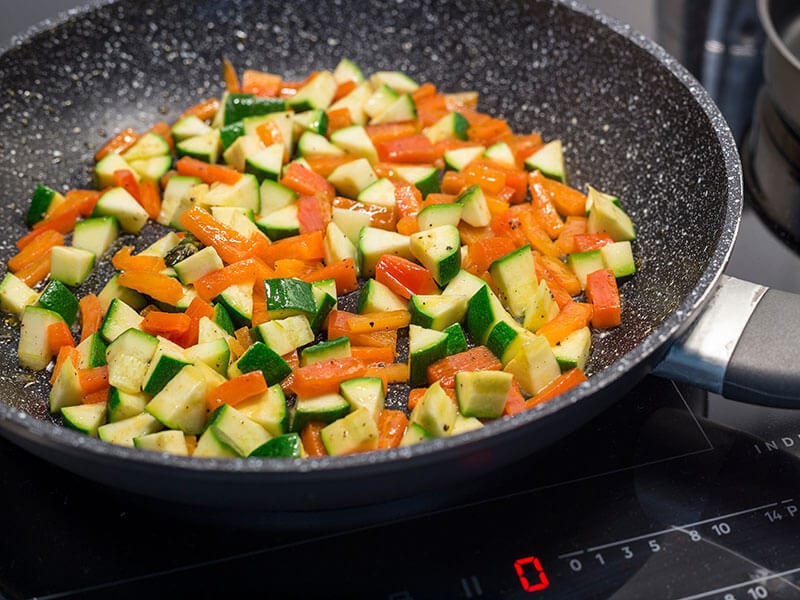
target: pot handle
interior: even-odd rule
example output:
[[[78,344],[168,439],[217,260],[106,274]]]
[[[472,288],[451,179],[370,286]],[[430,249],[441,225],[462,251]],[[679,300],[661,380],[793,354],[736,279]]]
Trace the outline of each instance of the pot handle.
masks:
[[[680,336],[654,371],[656,375],[685,382],[722,395],[727,398],[744,402],[784,408],[800,408],[800,295],[772,289],[725,275],[700,316],[687,332]]]

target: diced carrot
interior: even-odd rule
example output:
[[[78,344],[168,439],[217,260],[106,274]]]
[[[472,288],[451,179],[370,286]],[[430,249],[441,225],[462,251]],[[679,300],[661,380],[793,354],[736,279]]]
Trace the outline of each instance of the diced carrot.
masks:
[[[489,237],[478,241],[468,246],[468,254],[469,258],[475,265],[479,271],[487,271],[492,262],[508,254],[516,249],[515,243],[506,237]]]
[[[182,214],[179,220],[182,226],[194,235],[206,246],[213,246],[223,261],[229,264],[253,257],[258,249],[254,240],[246,237],[234,229],[223,224],[214,218],[207,212],[196,205]]]
[[[428,382],[432,384],[438,380],[444,388],[453,388],[455,384],[455,376],[457,372],[466,371],[502,370],[502,364],[492,352],[484,346],[477,346],[469,350],[448,356],[435,362],[428,366],[427,373]]]
[[[529,409],[570,390],[587,380],[587,378],[581,369],[575,368],[562,374],[550,383],[536,395],[525,402],[525,408]]]
[[[274,97],[278,96],[284,79],[279,75],[249,69],[247,69],[242,73],[241,92],[263,97]]]
[[[80,385],[83,392],[87,394],[109,387],[108,374],[108,366],[93,367],[95,368],[80,369],[78,372]]]
[[[561,216],[584,216],[586,211],[586,196],[579,191],[558,181],[544,177],[542,180],[542,185],[549,194],[553,204]]]
[[[141,324],[142,330],[153,335],[160,335],[172,340],[176,336],[180,336],[186,333],[191,327],[191,317],[183,313],[170,313],[155,310],[147,312]]]
[[[348,258],[318,269],[302,276],[300,278],[307,282],[320,281],[333,278],[336,282],[337,294],[341,295],[358,289],[358,281],[356,276],[354,260],[352,258]]]
[[[587,300],[592,306],[592,315],[591,320],[593,327],[600,329],[606,329],[618,326],[621,322],[621,302],[614,272],[609,269],[603,269],[587,274],[586,285],[585,291]]]
[[[429,138],[424,135],[419,134],[406,137],[383,141],[375,145],[379,157],[381,161],[415,164],[421,164],[432,163],[437,157],[435,149]]]
[[[328,124],[327,133],[329,135],[340,129],[353,125],[352,117],[349,109],[345,107],[329,111],[327,112]]]
[[[316,196],[331,203],[335,195],[335,190],[332,184],[324,178],[297,162],[291,162],[280,181],[281,184],[295,191],[301,195],[307,195]]]
[[[564,224],[559,215],[549,193],[545,187],[545,178],[539,171],[535,171],[529,174],[529,187],[531,195],[531,205],[534,209],[537,220],[551,238],[555,240],[563,229]]]
[[[305,425],[301,431],[301,441],[306,454],[310,457],[314,458],[326,456],[327,452],[321,438],[321,431],[327,424],[323,422],[310,422]]]
[[[514,415],[525,410],[525,399],[519,387],[518,383],[514,380],[508,394],[504,408],[503,415]]]
[[[10,271],[15,273],[24,267],[40,261],[45,257],[49,257],[51,247],[64,245],[64,236],[59,232],[52,230],[45,230],[44,232],[29,241],[19,252],[9,259],[7,264]]]
[[[598,249],[615,241],[607,233],[596,233],[592,234],[588,233],[583,233],[574,235],[574,252],[584,252]]]
[[[298,397],[308,398],[330,393],[338,393],[339,385],[344,381],[364,375],[366,367],[361,359],[350,357],[348,358],[332,359],[321,361],[294,370],[294,378],[292,389]]]
[[[49,253],[45,257],[27,265],[15,272],[15,275],[26,284],[32,287],[44,280],[49,275],[51,266],[51,261]]]
[[[584,216],[568,216],[565,221],[564,227],[555,242],[556,246],[563,256],[577,251],[574,236],[586,233],[587,223],[587,218]]]
[[[403,122],[397,122],[374,125],[367,125],[365,128],[367,134],[374,145],[390,140],[407,137],[415,134],[419,132],[419,124],[414,121],[405,121]]]
[[[334,102],[346,96],[354,90],[358,85],[357,81],[352,80],[348,80],[342,82],[338,84],[335,92],[333,100]]]
[[[403,384],[408,383],[409,373],[409,367],[407,363],[389,363],[381,366],[373,365],[366,367],[363,374],[364,377],[375,377],[380,378],[383,382],[385,392],[388,388],[388,384]]]
[[[179,174],[186,176],[192,176],[197,177],[207,184],[220,183],[232,185],[238,182],[241,178],[241,173],[230,167],[216,164],[210,164],[205,162],[185,155],[176,162],[176,168]]]
[[[572,296],[575,296],[581,293],[581,285],[576,275],[560,260],[549,256],[540,256],[535,259],[536,263],[541,265],[549,274],[551,279],[556,282]]]
[[[139,202],[151,219],[156,219],[160,213],[161,207],[161,201],[160,192],[158,186],[155,182],[147,180],[142,180],[139,185],[140,195]]]
[[[282,239],[274,243],[265,246],[259,249],[257,256],[263,260],[266,265],[271,265],[281,258],[293,257],[302,260],[322,260],[325,255],[323,232],[315,231],[309,233]]]
[[[375,268],[375,279],[388,287],[395,293],[407,299],[416,294],[434,294],[438,292],[438,287],[430,272],[423,267],[409,260],[398,256],[385,254],[379,259]]]
[[[223,75],[227,91],[231,93],[241,93],[241,88],[237,74],[233,65],[229,59],[223,56]]]
[[[194,115],[200,119],[206,121],[214,118],[220,107],[220,101],[217,97],[213,97],[196,104],[185,111],[180,117],[185,117],[190,115]]]
[[[376,312],[360,315],[355,315],[348,320],[347,327],[351,333],[366,333],[385,330],[394,330],[406,327],[410,324],[411,316],[406,309]]]
[[[83,404],[99,404],[107,402],[110,388],[107,384],[107,386],[92,392],[86,393],[80,397]]]
[[[506,174],[501,170],[495,167],[482,162],[474,161],[463,170],[466,185],[478,184],[487,194],[497,194],[506,185]]]
[[[468,185],[467,183],[466,176],[463,172],[455,171],[446,171],[444,175],[440,186],[443,193],[458,194]]]
[[[133,246],[123,246],[112,258],[112,265],[117,269],[123,271],[127,270],[136,271],[145,271],[158,273],[166,269],[166,265],[162,257],[153,255],[132,255]]]
[[[378,429],[379,433],[378,440],[378,449],[384,449],[393,448],[398,446],[402,440],[408,425],[408,418],[404,412],[399,410],[383,409],[378,416]]]
[[[104,316],[102,306],[98,298],[95,294],[91,293],[83,297],[79,301],[79,305],[81,324],[81,334],[80,341],[84,340],[91,335],[99,330]]]
[[[208,392],[206,399],[208,409],[212,411],[224,404],[235,406],[248,399],[264,393],[268,387],[263,374],[261,370],[255,370],[233,378],[219,385]]]
[[[397,221],[396,228],[397,233],[409,236],[419,231],[419,224],[416,216],[409,215],[401,218]]]
[[[121,131],[105,144],[95,155],[95,160],[99,162],[101,160],[111,152],[123,153],[135,144],[139,137],[135,130],[127,128]]]
[[[259,258],[254,257],[235,262],[205,275],[194,282],[195,290],[200,298],[207,301],[211,300],[231,285],[248,282],[253,282],[271,277],[273,271]]]
[[[337,168],[342,165],[360,158],[356,155],[351,154],[335,155],[328,155],[318,154],[316,155],[309,155],[303,157],[312,171],[322,177],[326,178]]]
[[[565,305],[556,316],[544,325],[537,331],[537,335],[541,335],[546,338],[551,346],[553,346],[560,342],[571,333],[588,325],[592,317],[592,306],[588,304],[573,301]]]
[[[388,364],[393,362],[396,354],[394,345],[380,347],[358,346],[351,346],[351,356],[361,359],[367,366]]]
[[[174,306],[179,302],[184,295],[184,291],[180,283],[174,278],[159,273],[136,271],[125,271],[119,275],[118,282],[121,286],[132,289],[149,296],[155,300],[161,301]]]
[[[75,347],[75,343],[70,330],[66,323],[63,321],[59,321],[49,325],[47,328],[47,339],[50,350],[53,354],[58,354],[63,346]]]

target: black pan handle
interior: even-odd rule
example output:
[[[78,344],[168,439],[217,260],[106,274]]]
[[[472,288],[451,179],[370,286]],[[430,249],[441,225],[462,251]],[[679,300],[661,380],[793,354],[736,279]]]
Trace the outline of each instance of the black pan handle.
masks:
[[[688,332],[684,333],[670,348],[665,358],[655,369],[654,374],[689,383],[732,399],[750,403],[786,408],[800,408],[800,296],[776,290],[724,275],[707,306]]]

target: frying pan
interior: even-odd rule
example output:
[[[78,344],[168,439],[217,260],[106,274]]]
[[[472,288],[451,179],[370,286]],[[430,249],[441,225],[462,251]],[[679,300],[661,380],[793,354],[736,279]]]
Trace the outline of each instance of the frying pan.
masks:
[[[662,374],[691,377],[706,387],[764,402],[792,403],[800,387],[786,366],[794,354],[779,343],[789,324],[784,317],[772,338],[750,334],[759,345],[755,351],[738,348],[731,363],[735,377],[724,383],[725,366],[747,318],[788,302],[785,296],[721,276],[737,231],[742,203],[741,179],[736,147],[719,112],[696,81],[659,47],[625,26],[574,3],[547,0],[443,3],[432,0],[395,0],[285,3],[274,0],[202,0],[192,3],[124,0],[71,13],[55,24],[45,23],[25,35],[1,56],[0,180],[6,209],[0,258],[7,260],[24,229],[22,216],[36,183],[77,187],[89,185],[93,152],[118,129],[174,119],[184,107],[221,92],[221,57],[228,56],[238,68],[258,68],[300,79],[313,69],[333,68],[341,57],[350,57],[366,71],[401,69],[419,81],[430,80],[446,91],[479,90],[482,109],[506,117],[516,131],[535,131],[565,140],[571,183],[579,188],[589,183],[620,196],[638,227],[638,274],[623,284],[623,326],[595,337],[588,384],[512,419],[499,420],[466,435],[384,452],[310,460],[198,460],[116,447],[65,429],[46,410],[46,374],[22,373],[16,365],[14,323],[3,323],[0,359],[0,429],[3,435],[34,453],[77,474],[142,495],[199,506],[256,509],[297,513],[361,506],[452,485],[521,458],[567,434],[607,407],[658,365]],[[761,390],[748,390],[761,380],[750,372],[754,357],[773,368]],[[719,313],[728,313],[719,339],[710,324]],[[109,276],[102,269],[83,286],[91,289]],[[698,356],[707,356],[712,366],[698,370]],[[763,359],[764,347],[773,349],[773,359]]]

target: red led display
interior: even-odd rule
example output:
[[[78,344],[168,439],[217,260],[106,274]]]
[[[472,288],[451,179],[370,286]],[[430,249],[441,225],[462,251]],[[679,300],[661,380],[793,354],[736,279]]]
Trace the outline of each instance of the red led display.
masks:
[[[534,592],[546,589],[549,585],[549,581],[538,558],[534,556],[528,556],[515,561],[514,566],[516,572],[523,590],[527,592]],[[531,566],[526,569],[529,564]]]

